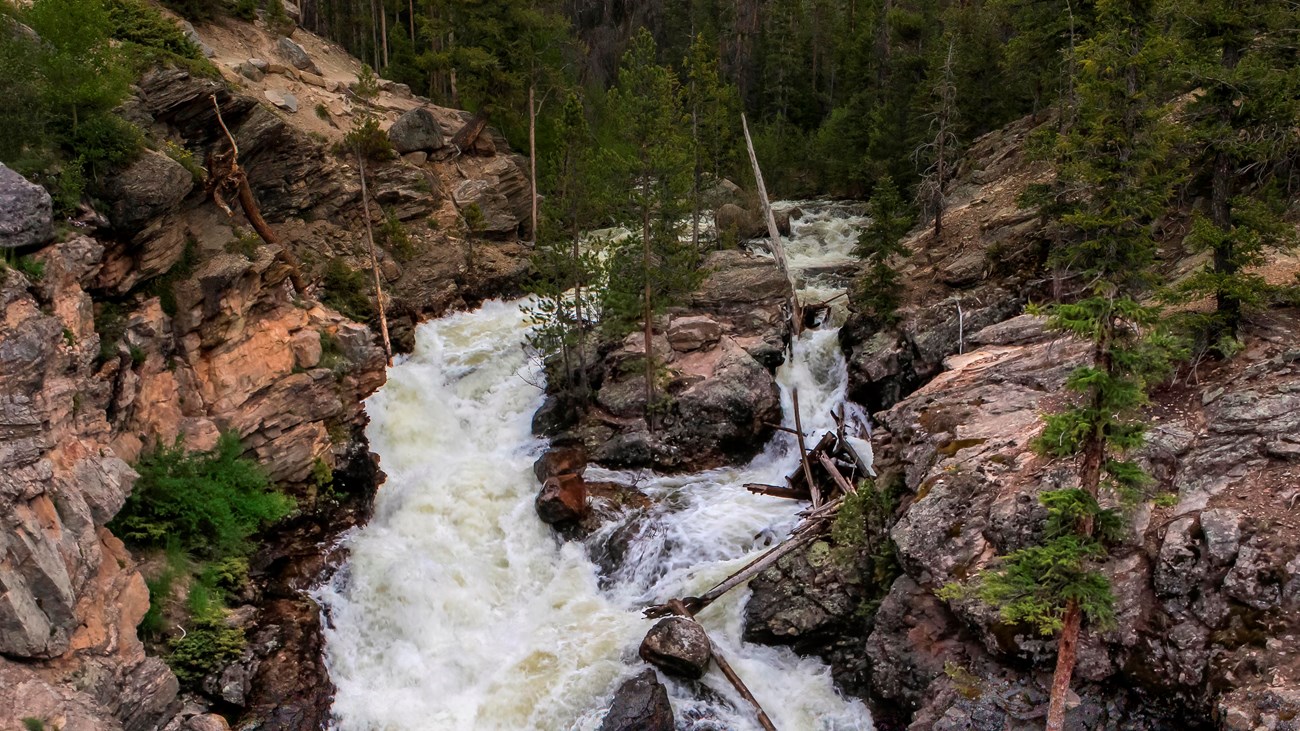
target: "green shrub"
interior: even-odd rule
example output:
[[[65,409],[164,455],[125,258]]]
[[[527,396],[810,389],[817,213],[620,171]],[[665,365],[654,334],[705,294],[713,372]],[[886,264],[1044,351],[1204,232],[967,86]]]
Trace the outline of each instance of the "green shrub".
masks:
[[[341,156],[360,154],[367,159],[378,162],[395,159],[397,154],[386,132],[381,127],[377,117],[367,117],[359,121],[355,125],[335,147],[335,153]]]
[[[403,262],[408,261],[417,254],[415,244],[410,235],[394,211],[384,211],[384,218],[380,226],[380,234],[382,242],[393,254],[396,259]]]
[[[127,320],[125,308],[120,303],[106,301],[98,304],[95,309],[94,320],[95,329],[100,338],[99,362],[103,363],[115,357],[117,353],[117,347],[125,331]]]
[[[337,377],[346,373],[351,364],[343,353],[337,338],[327,333],[321,332],[320,339],[322,354],[319,366],[331,370]]]
[[[146,639],[160,636],[165,626],[164,609],[177,579],[189,573],[189,561],[177,542],[173,541],[166,550],[162,569],[156,575],[145,579],[150,597],[150,607],[138,625],[139,634]]]
[[[24,717],[22,721],[25,731],[45,731],[45,724],[43,720],[35,717]]]
[[[231,12],[234,17],[251,22],[256,18],[256,12],[258,8],[258,4],[257,0],[236,0]]]
[[[192,152],[170,140],[164,142],[163,151],[172,159],[181,165],[190,173],[195,184],[200,186],[206,178],[206,170],[196,161]]]
[[[321,302],[357,322],[365,322],[376,315],[376,308],[370,294],[372,287],[364,273],[351,269],[341,258],[330,259],[325,269],[321,286],[322,290]]]
[[[227,626],[220,614],[216,614],[197,618],[183,636],[172,640],[167,662],[182,684],[194,686],[206,676],[225,667],[239,658],[247,644],[242,630]]]
[[[256,259],[258,249],[263,243],[262,238],[254,231],[236,229],[236,238],[225,244],[225,250],[229,253],[240,254],[251,261]]]
[[[182,31],[181,27],[148,4],[138,0],[105,0],[104,6],[108,11],[109,22],[113,24],[108,32],[123,44],[127,44],[127,55],[172,56],[193,61],[204,61],[203,51]]]
[[[90,116],[81,122],[71,134],[71,148],[77,152],[83,168],[96,181],[111,170],[125,166],[136,159],[145,146],[144,134],[138,127],[111,113],[98,113]]]
[[[229,432],[222,435],[213,452],[200,453],[187,451],[179,438],[172,446],[161,446],[142,455],[136,468],[140,475],[126,504],[110,526],[114,533],[137,546],[160,547],[172,539],[191,555],[214,559],[248,554],[253,549],[248,539],[261,527],[285,517],[292,510],[292,502],[288,497],[270,490],[269,480],[256,463],[241,456],[242,450],[237,434]]]

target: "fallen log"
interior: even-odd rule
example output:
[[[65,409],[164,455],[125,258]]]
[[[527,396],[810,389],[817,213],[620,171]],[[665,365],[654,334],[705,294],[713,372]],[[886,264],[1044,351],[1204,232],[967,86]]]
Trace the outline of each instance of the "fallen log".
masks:
[[[712,651],[712,658],[720,670],[741,696],[754,708],[758,722],[765,731],[776,731],[776,728],[761,705],[718,649],[717,645],[710,638],[710,644]],[[668,602],[672,612],[698,623],[691,612],[681,601],[675,599]]]
[[[837,465],[824,453],[819,453],[818,458],[820,463],[823,467],[831,476],[843,494],[852,494],[856,495],[856,490],[850,482],[844,478]]]
[[[757,483],[748,483],[743,486],[752,493],[797,500],[806,500],[810,499],[809,493],[805,491],[786,487],[782,487]]]
[[[808,453],[806,448],[803,431],[801,424],[801,419],[797,387],[791,393],[796,429],[796,434],[803,470],[814,508],[819,507],[822,502],[820,492],[812,476]]]
[[[768,550],[700,596],[696,597],[687,597],[681,600],[694,613],[701,611],[729,591],[743,584],[751,578],[774,564],[781,558],[798,548],[811,542],[822,535],[826,527],[827,513],[808,517],[803,524],[793,532],[787,540]],[[669,602],[647,608],[643,613],[648,617],[661,617],[671,613],[670,606],[673,600]],[[836,507],[843,501],[836,501]]]
[[[481,111],[455,133],[451,140],[451,144],[459,153],[463,153],[473,147],[486,127],[488,119]]]

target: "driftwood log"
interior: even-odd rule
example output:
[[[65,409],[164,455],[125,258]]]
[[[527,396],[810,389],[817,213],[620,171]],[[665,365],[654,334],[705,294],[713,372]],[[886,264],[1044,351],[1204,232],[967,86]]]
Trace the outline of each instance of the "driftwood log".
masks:
[[[207,160],[209,176],[205,187],[215,202],[228,216],[233,216],[232,208],[227,202],[228,196],[233,193],[250,224],[267,245],[278,247],[280,258],[288,268],[290,280],[296,292],[300,295],[306,294],[306,287],[297,258],[289,246],[282,243],[261,214],[259,205],[249,183],[245,171],[240,167],[238,159],[239,153],[237,143],[225,123],[216,96],[210,95],[211,100],[219,123],[231,148],[230,153],[209,153]]]

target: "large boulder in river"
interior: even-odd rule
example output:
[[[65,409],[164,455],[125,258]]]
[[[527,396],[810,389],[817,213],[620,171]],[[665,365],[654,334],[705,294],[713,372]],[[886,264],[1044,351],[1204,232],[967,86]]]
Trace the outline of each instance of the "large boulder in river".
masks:
[[[441,126],[426,107],[419,107],[403,114],[395,121],[388,131],[388,135],[398,153],[403,155],[416,152],[433,152],[445,146]]]
[[[731,237],[738,241],[767,237],[769,233],[766,219],[761,210],[749,210],[732,203],[726,203],[717,209],[714,216],[716,229],[719,236],[724,238]],[[784,211],[774,211],[774,216],[779,234],[789,235],[791,231],[789,213]]]
[[[653,669],[646,670],[623,683],[615,694],[613,702],[603,721],[599,731],[675,731],[675,721],[665,686],[659,682]]]
[[[576,474],[562,474],[548,479],[535,501],[535,507],[542,521],[554,525],[572,524],[578,521],[585,515],[587,499],[585,484],[582,477]]]
[[[711,644],[705,630],[695,621],[679,615],[662,619],[654,625],[644,638],[639,650],[641,658],[670,674],[691,679],[698,679],[704,675],[712,658]]]
[[[14,248],[44,243],[52,237],[52,201],[45,189],[29,181],[0,162],[0,248]]]

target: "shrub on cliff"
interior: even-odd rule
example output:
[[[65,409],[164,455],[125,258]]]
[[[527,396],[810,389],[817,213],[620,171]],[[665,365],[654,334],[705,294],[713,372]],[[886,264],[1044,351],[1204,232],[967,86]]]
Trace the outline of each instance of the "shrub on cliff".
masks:
[[[174,540],[187,552],[197,557],[215,559],[246,554],[251,550],[248,540],[259,528],[287,516],[293,504],[288,497],[271,491],[268,479],[255,462],[240,456],[242,449],[236,434],[229,432],[222,436],[213,452],[189,452],[179,439],[170,447],[163,445],[143,455],[136,467],[140,475],[123,509],[110,525],[111,529],[130,543],[146,547],[163,547]]]

